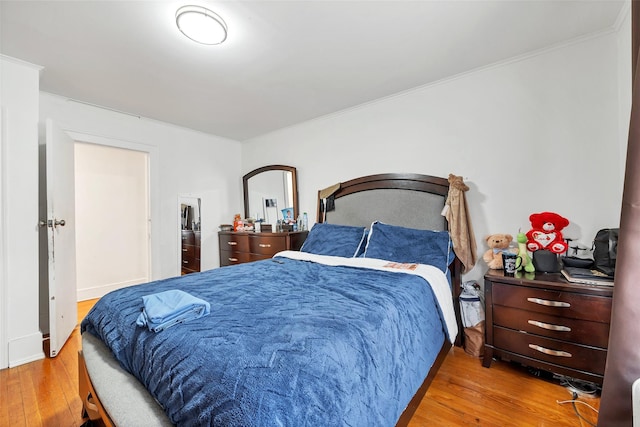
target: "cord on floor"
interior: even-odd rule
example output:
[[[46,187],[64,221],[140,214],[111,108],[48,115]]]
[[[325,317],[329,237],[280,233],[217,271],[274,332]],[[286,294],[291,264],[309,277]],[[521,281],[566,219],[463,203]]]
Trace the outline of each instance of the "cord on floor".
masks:
[[[578,394],[576,391],[572,391],[572,399],[563,401],[555,401],[559,404],[564,404],[571,403],[574,409],[574,411],[578,417],[581,425],[582,425],[582,420],[588,424],[593,427],[596,427],[596,424],[592,423],[583,416],[578,410],[576,403],[579,403],[585,405],[597,414],[600,412],[590,405],[585,402],[578,400]]]

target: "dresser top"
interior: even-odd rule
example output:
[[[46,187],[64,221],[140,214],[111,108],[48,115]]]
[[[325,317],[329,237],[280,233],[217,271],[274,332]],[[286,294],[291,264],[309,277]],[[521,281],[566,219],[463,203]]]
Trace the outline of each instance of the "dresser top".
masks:
[[[267,236],[280,236],[297,235],[301,235],[305,234],[305,235],[309,232],[305,230],[306,231],[292,231],[286,232],[288,231],[278,232],[266,232],[244,231],[240,232],[230,231],[219,231],[218,234],[221,235],[244,235]]]
[[[549,289],[568,292],[576,292],[611,297],[613,294],[613,286],[603,286],[587,285],[568,282],[560,273],[543,273],[539,272],[531,273],[527,273],[517,272],[514,276],[505,275],[504,270],[499,270],[489,269],[485,275],[485,280],[515,285],[526,286]]]

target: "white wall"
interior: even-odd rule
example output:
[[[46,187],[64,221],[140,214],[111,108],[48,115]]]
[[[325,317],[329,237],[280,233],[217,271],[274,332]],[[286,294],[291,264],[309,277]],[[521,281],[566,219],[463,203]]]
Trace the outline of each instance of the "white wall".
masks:
[[[151,157],[151,180],[150,184],[152,213],[152,278],[156,279],[179,275],[180,269],[179,210],[178,195],[197,194],[202,198],[202,270],[210,269],[219,266],[219,255],[217,233],[219,224],[228,223],[242,203],[241,171],[239,156],[233,154],[241,150],[239,142],[167,124],[86,105],[47,93],[41,93],[40,120],[51,118],[77,138],[92,143],[108,143],[115,140],[138,147],[147,147],[154,153]]]
[[[0,270],[0,369],[43,358],[42,335],[39,330],[38,303],[38,129],[39,67],[2,56],[0,60],[0,107],[2,111],[0,169],[0,182],[2,186],[0,192],[0,239],[1,243]]]
[[[618,225],[622,190],[621,157],[626,145],[621,136],[619,115],[629,113],[620,107],[618,96],[618,66],[627,53],[617,51],[617,32],[610,32],[505,62],[253,139],[242,145],[243,173],[265,164],[286,164],[298,168],[300,211],[316,212],[317,191],[332,184],[368,174],[400,172],[420,173],[446,177],[451,173],[462,176],[471,188],[467,195],[480,254],[487,249],[482,237],[491,233],[515,233],[530,229],[529,214],[548,210],[560,213],[572,222],[563,233],[588,245],[599,228]],[[480,279],[487,266],[481,262],[465,279]]]

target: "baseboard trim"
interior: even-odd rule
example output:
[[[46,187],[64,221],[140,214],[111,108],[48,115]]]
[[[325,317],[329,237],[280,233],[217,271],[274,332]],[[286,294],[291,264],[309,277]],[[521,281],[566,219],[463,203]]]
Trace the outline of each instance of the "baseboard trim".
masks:
[[[92,299],[100,298],[106,294],[114,290],[131,286],[138,284],[145,283],[150,280],[146,277],[140,277],[142,278],[137,278],[126,281],[87,288],[77,290],[77,300],[82,301]]]
[[[43,342],[43,337],[41,333],[37,332],[32,334],[14,339],[10,339],[8,343],[9,353],[9,366],[10,368],[38,360],[44,359]]]

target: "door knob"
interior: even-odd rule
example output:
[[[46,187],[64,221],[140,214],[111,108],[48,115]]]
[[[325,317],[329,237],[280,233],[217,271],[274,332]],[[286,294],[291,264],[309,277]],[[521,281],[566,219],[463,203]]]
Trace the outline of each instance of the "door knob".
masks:
[[[39,222],[39,226],[42,227],[49,227],[54,228],[57,226],[65,226],[66,224],[65,220],[59,220],[55,219],[57,220],[40,220]]]

